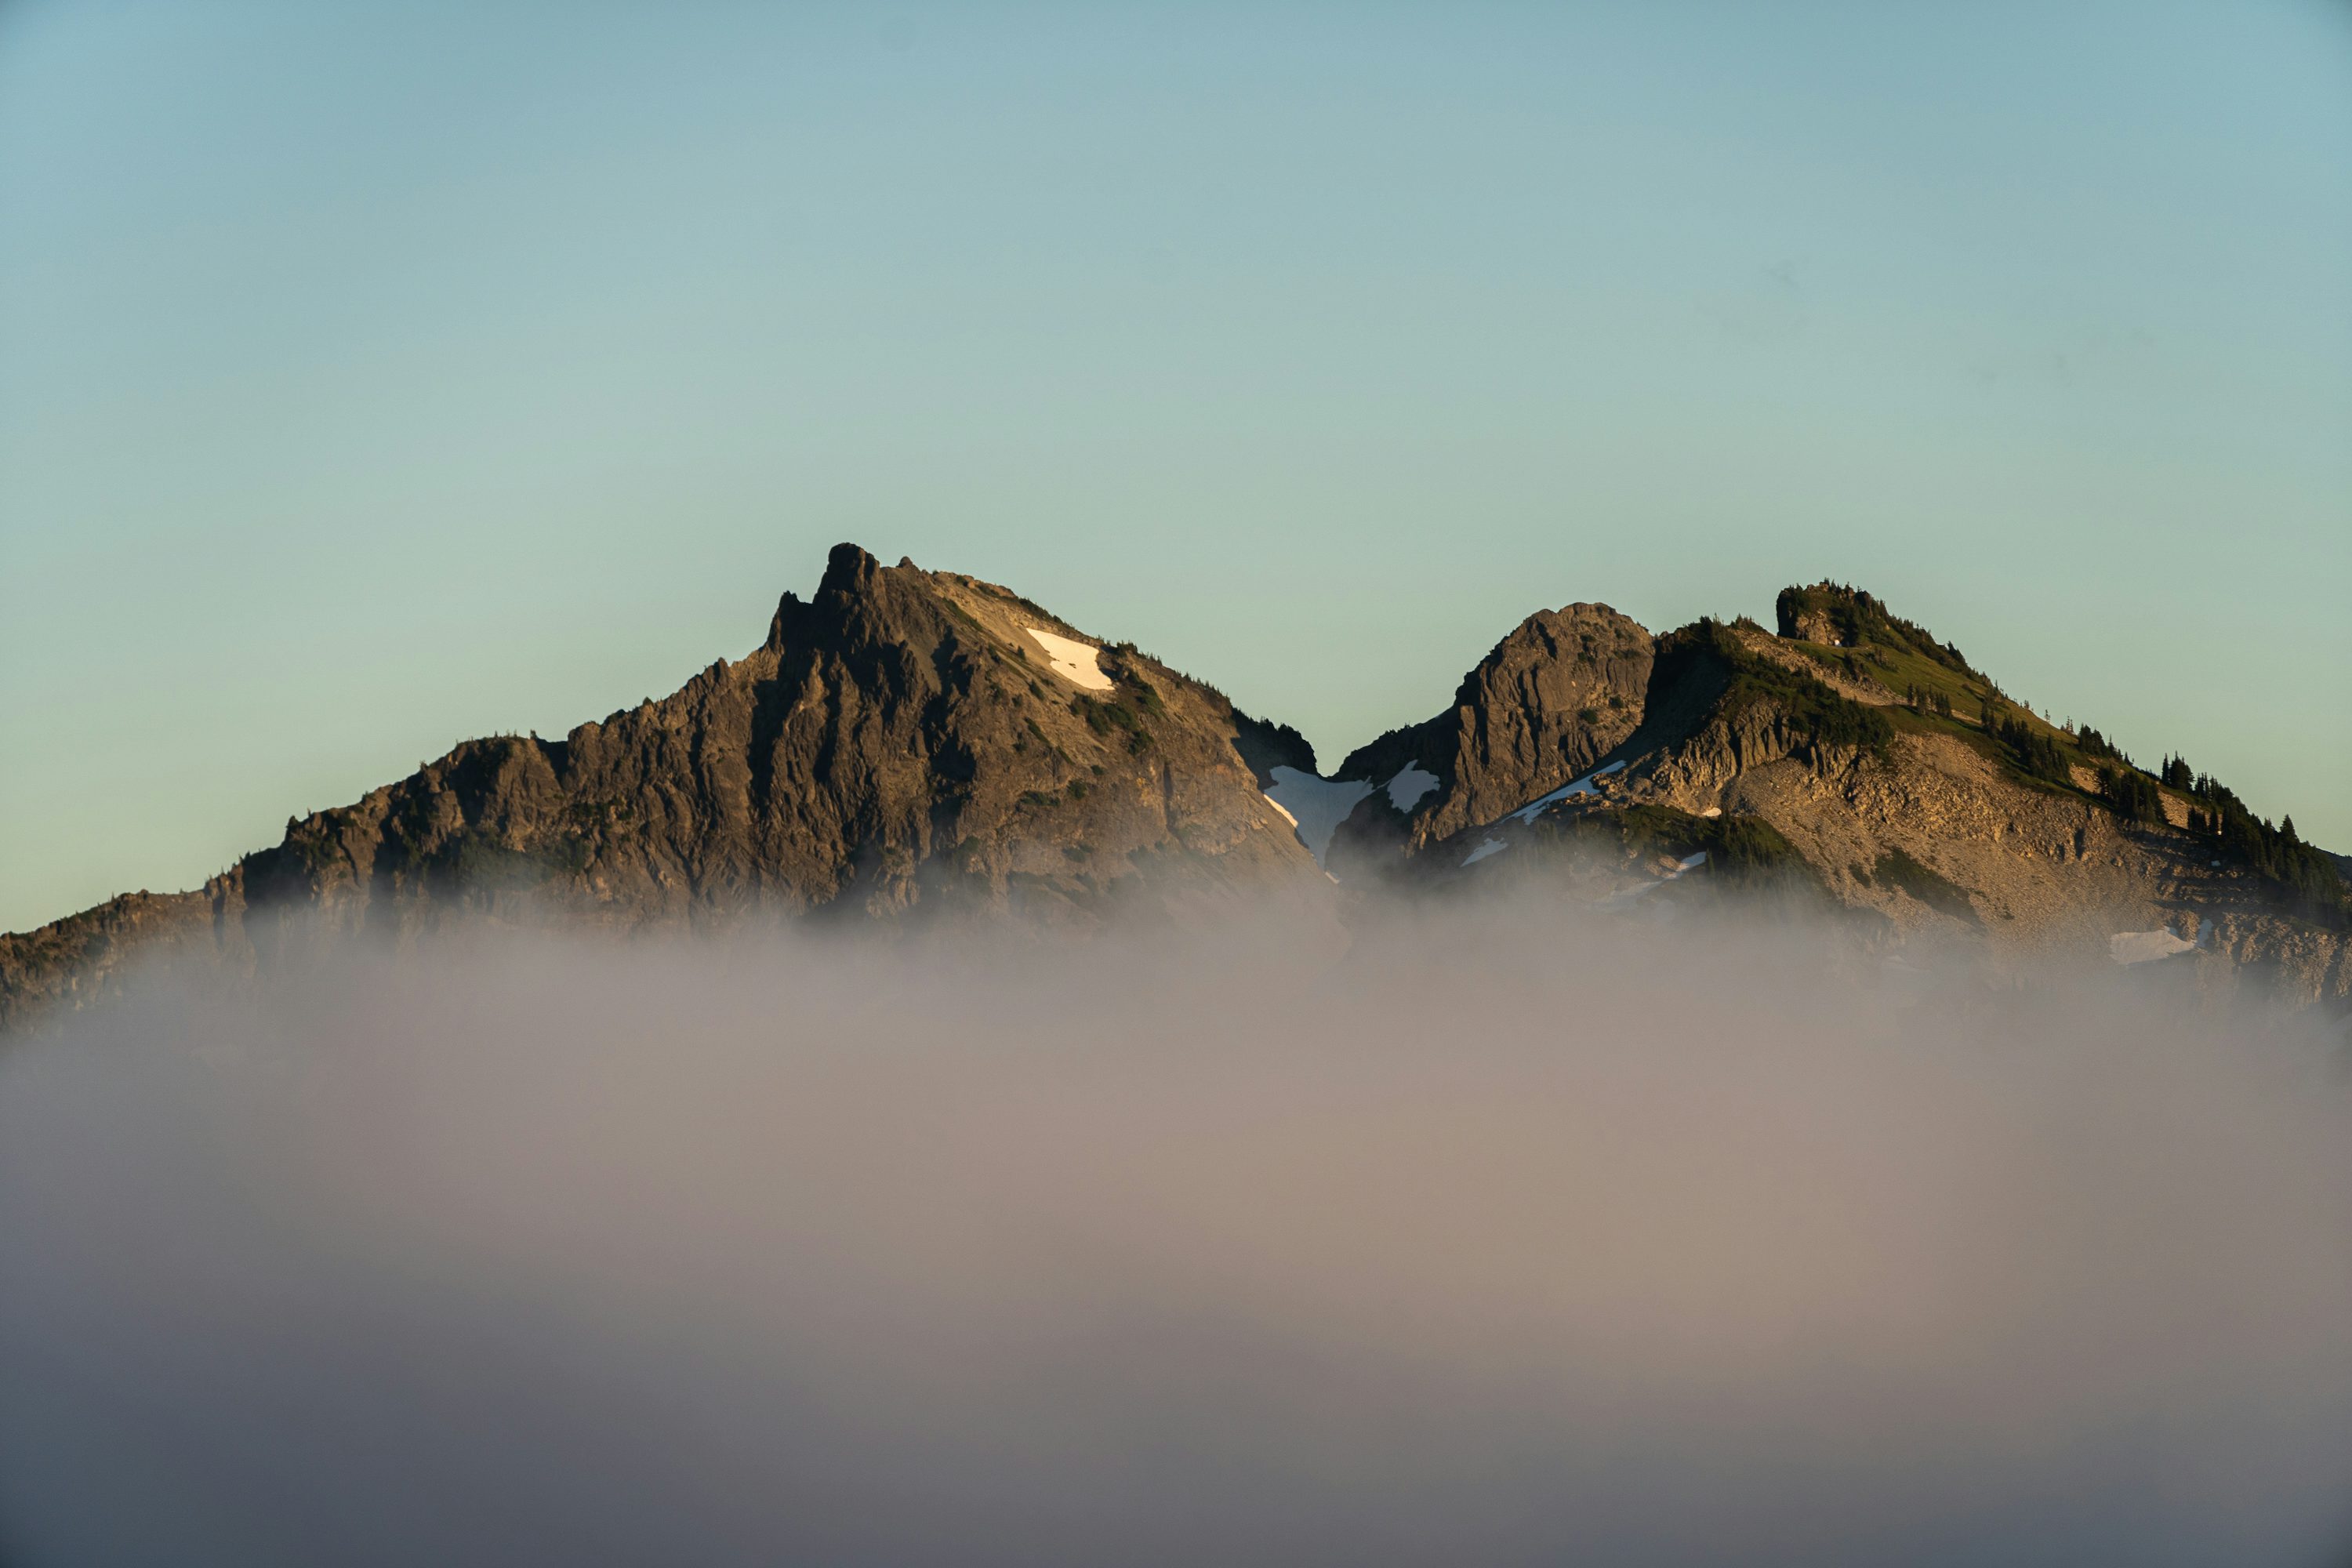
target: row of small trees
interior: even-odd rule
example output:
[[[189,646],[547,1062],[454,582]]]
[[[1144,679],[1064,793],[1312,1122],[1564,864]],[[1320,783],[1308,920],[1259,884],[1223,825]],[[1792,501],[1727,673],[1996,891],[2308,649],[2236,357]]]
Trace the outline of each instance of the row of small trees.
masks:
[[[2161,793],[2155,779],[2135,767],[2111,765],[2101,769],[2098,795],[2126,821],[2158,826],[2166,821]]]
[[[1906,703],[1914,711],[1931,712],[1946,719],[1954,717],[1953,703],[1948,693],[1941,690],[1924,689],[1915,684],[1906,689]]]
[[[2288,887],[2313,907],[2341,918],[2352,915],[2352,904],[2331,857],[2301,840],[2289,814],[2274,827],[2250,810],[2233,793],[2209,775],[2199,774],[2184,789],[2194,804],[2189,813],[2189,831],[2210,840],[2226,853],[2244,861],[2254,870]],[[2186,763],[2179,763],[2181,773],[2186,775]]]
[[[2095,728],[2086,724],[2081,728],[2076,736],[2076,746],[2090,759],[2118,763],[2130,767],[2129,758]]]
[[[2167,821],[2160,784],[2191,798],[2187,830],[2284,887],[2310,911],[2335,921],[2352,920],[2352,900],[2330,856],[2301,841],[2289,815],[2274,828],[2210,775],[2196,773],[2182,756],[2168,753],[2156,775],[2143,771],[2094,727],[2084,725],[2074,737],[2075,749],[2100,764],[2096,796],[2126,821],[2158,826]],[[2022,773],[2055,783],[2072,783],[2071,761],[2058,738],[1998,709],[1989,710],[1987,726]]]
[[[2311,911],[2337,923],[2352,921],[2352,900],[2331,857],[2300,840],[2290,816],[2273,827],[2211,776],[2196,773],[2182,756],[2168,753],[2155,775],[2141,770],[2108,738],[2087,723],[2073,733],[2071,749],[2057,734],[2012,712],[1991,679],[1969,668],[1950,645],[1937,645],[1921,629],[1891,617],[1867,595],[1822,584],[1811,590],[1788,589],[1778,609],[1787,637],[1799,611],[1827,610],[1853,644],[1873,637],[1904,643],[1984,682],[1978,721],[2020,771],[2033,778],[2071,787],[2074,753],[2098,767],[2097,797],[2126,821],[2154,826],[2167,821],[2160,784],[2191,798],[2188,831],[2283,886]],[[1906,687],[1905,701],[1912,710],[1952,720],[1955,707],[1948,692],[1915,684]]]
[[[1990,731],[2007,750],[2018,767],[2030,776],[2070,786],[2073,782],[2072,764],[2064,747],[2053,732],[2036,728],[2021,718],[2000,713],[1988,723]]]
[[[2180,754],[2167,754],[2154,777],[2129,766],[2102,770],[2100,795],[2127,820],[2154,824],[2165,821],[2158,783],[2189,797],[2187,831],[2283,887],[2309,911],[2338,922],[2352,918],[2352,900],[2331,857],[2301,840],[2289,814],[2274,826],[2248,808],[2235,794],[2209,774],[2198,773]]]

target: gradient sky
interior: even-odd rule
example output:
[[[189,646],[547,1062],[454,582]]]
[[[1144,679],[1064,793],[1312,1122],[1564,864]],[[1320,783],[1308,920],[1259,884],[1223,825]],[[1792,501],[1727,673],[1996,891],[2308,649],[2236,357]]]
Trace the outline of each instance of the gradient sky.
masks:
[[[1465,668],[1531,609],[1598,598],[1660,630],[1704,613],[1769,615],[1780,586],[1828,575],[1866,585],[2056,717],[2093,721],[2147,763],[2173,748],[2331,847],[2352,848],[2352,9],[2337,0],[2165,5],[1068,6],[66,5],[0,3],[0,929],[23,929],[130,889],[176,889],[475,733],[567,731],[757,646],[779,593],[811,588],[836,539],[1005,582],[1099,636],[1129,639],[1307,731],[1325,758],[1442,707]]]

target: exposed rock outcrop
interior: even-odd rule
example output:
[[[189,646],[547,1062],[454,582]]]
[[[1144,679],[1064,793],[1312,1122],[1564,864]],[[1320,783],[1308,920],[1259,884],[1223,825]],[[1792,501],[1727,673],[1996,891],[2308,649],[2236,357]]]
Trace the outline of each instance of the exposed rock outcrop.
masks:
[[[1250,720],[1216,691],[1125,647],[1103,647],[1015,594],[966,576],[880,564],[856,545],[841,545],[811,600],[784,594],[763,643],[742,660],[716,662],[672,696],[580,726],[560,742],[509,736],[467,742],[408,778],[289,825],[281,844],[252,855],[202,893],[124,899],[27,934],[0,938],[0,1027],[48,1001],[84,997],[141,950],[264,965],[319,933],[404,939],[456,917],[625,928],[690,928],[753,912],[899,921],[986,914],[1064,925],[1171,916],[1241,894],[1324,900],[1328,883],[1257,784],[1267,758],[1313,757],[1295,732]],[[1057,671],[1039,632],[1079,647],[1081,680]]]
[[[1416,725],[1390,731],[1348,755],[1334,777],[1370,780],[1376,785],[1334,838],[1333,853],[1342,863],[1376,861],[1486,822],[1580,775],[1633,732],[1642,721],[1653,659],[1653,637],[1636,622],[1604,605],[1579,603],[1529,616],[1463,678],[1451,708]],[[1410,768],[1435,782],[1420,792],[1385,787]]]
[[[1528,616],[1465,676],[1449,710],[1360,747],[1321,784],[1307,742],[1125,645],[1102,646],[1007,588],[837,547],[813,597],[784,594],[760,647],[708,668],[676,693],[548,740],[477,740],[349,805],[289,823],[284,838],[189,894],[133,894],[0,943],[0,1028],[110,993],[134,959],[234,975],[283,965],[311,941],[406,942],[458,919],[629,931],[699,929],[755,915],[907,925],[968,919],[1083,929],[1115,920],[1181,920],[1244,900],[1286,900],[1328,928],[1334,889],[1267,786],[1293,795],[1350,898],[1528,879],[1647,910],[1733,889],[1829,901],[1873,942],[1928,934],[2010,964],[2057,951],[2105,955],[2117,932],[2171,932],[2158,963],[2216,990],[2250,986],[2352,1009],[2352,920],[2334,859],[2246,816],[2235,797],[2177,770],[2112,790],[2122,759],[2107,743],[2033,720],[1958,653],[1864,592],[1822,584],[1780,595],[1780,638],[1749,622],[1701,621],[1657,637],[1606,605],[1578,604]]]
[[[2303,1000],[2352,1006],[2352,938],[2341,911],[2310,910],[2294,892],[2187,828],[2190,801],[2166,788],[2152,820],[2127,820],[2098,792],[2099,768],[2078,764],[2064,782],[2039,774],[1975,713],[2016,711],[1958,652],[1863,592],[1823,584],[1780,595],[1781,641],[1750,624],[1698,623],[1656,638],[1632,730],[1545,773],[1489,773],[1509,784],[1443,820],[1430,806],[1408,820],[1367,799],[1334,842],[1333,866],[1394,889],[1527,879],[1540,868],[1589,896],[1630,899],[1667,882],[1696,897],[1685,860],[1740,858],[1744,883],[1777,858],[1790,874],[1848,910],[1883,921],[1891,939],[1927,930],[1979,945],[1998,963],[2024,963],[2057,950],[2100,955],[2115,931],[2177,924],[2205,932],[2200,964]],[[1402,758],[1442,759],[1433,722],[1383,737],[1348,764],[1376,775]],[[1902,701],[1885,678],[1901,672],[1961,697],[1958,708]],[[2073,737],[2035,721],[2031,731],[2062,751]],[[1558,714],[1521,717],[1522,732],[1543,733]]]

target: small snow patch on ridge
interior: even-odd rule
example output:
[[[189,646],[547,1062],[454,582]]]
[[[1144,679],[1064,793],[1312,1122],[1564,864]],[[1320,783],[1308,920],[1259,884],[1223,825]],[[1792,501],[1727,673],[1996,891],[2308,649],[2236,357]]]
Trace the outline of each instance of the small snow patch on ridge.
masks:
[[[1024,628],[1045,652],[1053,670],[1086,690],[1109,690],[1114,683],[1100,668],[1097,647],[1032,626]]]
[[[2192,949],[2196,944],[2166,929],[2144,931],[2122,932],[2111,936],[2109,943],[2111,956],[2117,964],[2131,965],[2161,960]]]
[[[1599,778],[1623,771],[1626,764],[1622,760],[1598,769],[1542,796],[1510,815],[1524,823],[1531,822],[1546,806],[1576,795],[1589,792]]]
[[[1461,864],[1465,867],[1500,852],[1511,847],[1507,841],[1491,837],[1486,839],[1466,857]]]
[[[1399,811],[1409,811],[1431,792],[1438,787],[1440,782],[1436,776],[1420,768],[1417,763],[1409,763],[1388,782],[1386,788],[1391,805]]]

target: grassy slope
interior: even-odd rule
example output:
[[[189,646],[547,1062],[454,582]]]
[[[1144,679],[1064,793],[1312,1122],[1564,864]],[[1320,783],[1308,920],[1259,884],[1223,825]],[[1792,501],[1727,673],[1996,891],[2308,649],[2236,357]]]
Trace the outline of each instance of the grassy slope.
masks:
[[[1899,700],[1912,689],[1949,698],[1955,712],[1949,720],[1929,711],[1916,711],[1899,702],[1886,712],[1899,731],[1953,733],[2003,767],[2013,778],[2045,793],[2095,799],[2085,792],[2028,774],[2015,766],[2006,747],[1984,731],[1979,720],[1989,699],[2002,711],[2056,741],[2070,760],[2096,773],[2105,761],[2082,752],[2071,732],[2048,721],[2025,704],[2007,700],[1989,679],[1940,664],[1906,647],[1869,644],[1849,648],[1781,639],[1828,669],[1850,676],[1855,672],[1876,682]],[[2159,784],[2160,793],[2185,807],[2189,798]]]

